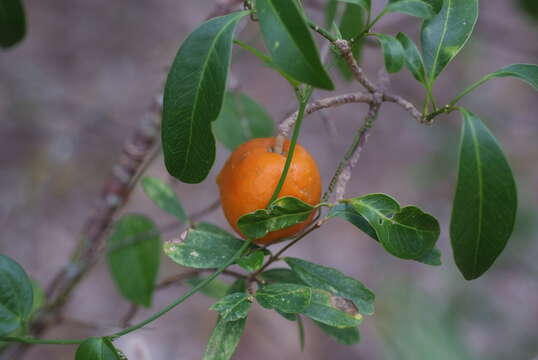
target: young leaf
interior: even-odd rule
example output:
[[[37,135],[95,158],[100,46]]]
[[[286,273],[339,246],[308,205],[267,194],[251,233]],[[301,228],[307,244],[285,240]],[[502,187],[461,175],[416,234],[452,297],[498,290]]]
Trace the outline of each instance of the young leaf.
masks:
[[[350,346],[359,343],[360,339],[360,335],[359,331],[357,327],[339,328],[333,327],[317,321],[313,322],[326,334],[336,340],[339,344],[346,345]]]
[[[89,338],[80,345],[76,351],[75,360],[122,360],[118,352],[113,345],[109,339],[105,338]]]
[[[440,228],[436,219],[430,215],[423,212],[416,207],[412,206],[401,208],[397,202],[392,198],[383,194],[372,194],[348,200],[357,212],[364,217],[375,230],[378,238],[387,251],[397,257],[416,260],[422,258],[432,250],[440,234]]]
[[[363,8],[366,12],[370,12],[371,8],[371,0],[337,0],[339,1],[357,5]]]
[[[183,222],[187,221],[187,216],[184,209],[176,195],[170,186],[160,179],[153,177],[144,177],[141,182],[143,189],[146,194],[158,207],[176,217]]]
[[[20,0],[0,0],[0,47],[7,48],[12,46],[21,41],[24,37],[26,33],[26,22],[24,8]]]
[[[312,289],[308,287],[294,284],[280,283],[266,285],[255,293],[255,298],[262,307],[270,309],[275,309],[287,313],[298,313],[303,311],[310,304],[312,293]]]
[[[443,6],[440,12],[430,19],[425,21],[422,27],[421,35],[423,55],[429,81],[432,83],[447,65],[458,53],[463,47],[469,38],[473,30],[478,17],[478,0],[444,0]]]
[[[33,304],[33,291],[31,282],[23,268],[17,263],[8,257],[0,254],[0,336],[9,334],[21,327],[28,319],[31,313]]]
[[[427,19],[432,18],[435,14],[432,6],[426,2],[419,0],[389,0],[389,4],[385,8],[384,12],[398,12],[403,13],[420,18]]]
[[[226,296],[221,299],[210,307],[210,309],[218,312],[222,321],[235,321],[246,317],[250,309],[252,303],[249,295],[243,292],[238,292]]]
[[[200,292],[209,297],[217,300],[222,298],[227,295],[232,287],[231,285],[227,283],[216,278],[209,283],[200,290]],[[192,277],[194,278],[187,279],[186,283],[193,287],[196,286],[202,282],[205,281],[205,277]]]
[[[164,252],[168,256],[175,262],[183,266],[188,267],[205,269],[208,268],[217,268],[228,262],[243,245],[243,241],[237,238],[221,229],[212,226],[198,225],[197,228],[192,228],[182,235],[180,239],[166,242],[164,245]]]
[[[318,88],[333,90],[334,86],[331,79],[322,65],[317,47],[305,21],[304,14],[296,1],[284,0],[256,0],[256,7],[263,37],[266,45],[272,56],[274,63],[285,72],[300,81]]]
[[[151,219],[145,216],[137,214],[129,214],[124,216],[117,221],[107,242],[107,261],[110,272],[118,288],[123,296],[134,303],[148,307],[150,306],[160,262],[160,238],[158,229]]]
[[[237,261],[238,265],[244,269],[250,272],[256,271],[262,267],[265,255],[262,250],[256,250],[252,252],[244,255]]]
[[[210,338],[204,355],[203,360],[229,360],[233,355],[243,333],[246,322],[246,317],[235,321],[224,321],[219,317]]]
[[[460,148],[458,181],[454,199],[450,229],[450,234],[456,263],[466,280],[476,279],[489,269],[504,248],[513,230],[517,207],[517,192],[515,182],[510,167],[502,150],[496,139],[482,122],[473,114],[462,108],[463,123]]]
[[[348,221],[375,240],[379,242],[375,229],[371,226],[365,218],[357,212],[351,204],[343,202],[345,203],[340,203],[330,209],[328,216],[332,217],[336,216]],[[440,250],[434,247],[434,248],[423,256],[414,260],[428,265],[437,266],[441,265],[441,254]]]
[[[375,34],[379,41],[382,47],[384,56],[384,60],[386,69],[389,73],[395,73],[399,72],[402,68],[404,64],[405,58],[404,53],[404,49],[401,43],[394,37],[389,35],[381,34]]]
[[[189,35],[180,48],[173,63],[166,82],[164,94],[162,128],[162,139],[165,164],[169,173],[181,181],[188,183],[199,183],[207,177],[215,158],[215,142],[211,129],[211,122],[217,119],[222,106],[230,61],[233,35],[236,23],[249,12],[238,12],[209,20],[201,25]]]
[[[240,217],[237,224],[243,234],[248,237],[254,239],[258,239],[264,237],[267,233],[289,227],[307,220],[316,207],[312,206],[295,197],[287,196],[276,200],[266,209],[260,209]]]
[[[403,33],[399,33],[396,38],[399,40],[403,47],[404,51],[405,59],[405,63],[407,67],[415,79],[423,84],[426,83],[426,77],[425,68],[422,57],[417,47],[413,41]]]
[[[306,285],[300,278],[296,273],[289,269],[283,268],[274,268],[263,272],[259,275],[262,279],[270,283],[288,283],[300,285]]]
[[[269,137],[273,136],[274,130],[273,122],[271,118],[264,108],[247,95],[240,93],[227,92],[225,96],[222,110],[218,118],[213,124],[213,131],[217,139],[225,145],[228,149],[232,151],[240,145],[253,138]]]
[[[358,325],[362,322],[362,316],[358,312],[356,308],[352,302],[341,297],[333,295],[323,290],[317,289],[312,289],[312,296],[310,304],[302,313],[314,320],[333,327],[342,328],[354,327]]]
[[[326,267],[296,258],[286,257],[284,260],[301,279],[308,285],[314,288],[322,289],[330,292],[336,295],[352,300],[358,308],[360,313],[371,315],[374,313],[374,304],[375,296],[373,292],[367,288],[359,281],[347,276],[335,269]]]

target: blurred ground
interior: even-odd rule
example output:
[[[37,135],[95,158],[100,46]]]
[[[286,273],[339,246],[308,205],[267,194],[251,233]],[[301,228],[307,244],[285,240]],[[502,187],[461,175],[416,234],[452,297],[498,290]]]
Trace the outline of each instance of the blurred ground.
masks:
[[[493,80],[463,102],[486,121],[504,145],[519,184],[520,208],[516,233],[493,269],[482,278],[468,284],[458,273],[451,257],[447,228],[455,176],[459,121],[456,116],[442,117],[431,127],[416,124],[400,109],[388,104],[384,107],[347,191],[350,196],[379,191],[394,195],[403,204],[416,203],[441,220],[443,232],[440,242],[444,264],[438,269],[389,257],[373,242],[351,226],[335,219],[289,252],[294,255],[335,267],[361,280],[377,293],[377,313],[361,326],[362,343],[350,348],[336,344],[307,323],[305,352],[300,353],[295,325],[256,306],[250,317],[235,359],[401,359],[538,359],[538,244],[537,240],[538,130],[536,93],[517,80]],[[45,285],[71,252],[83,222],[89,214],[101,186],[118,155],[123,140],[138,124],[141,115],[161,88],[165,67],[171,62],[183,38],[209,13],[213,1],[77,1],[57,0],[53,2],[26,1],[30,34],[21,46],[0,55],[0,251],[20,262],[34,279]],[[482,75],[514,62],[538,63],[538,25],[511,1],[491,0],[481,3],[481,17],[473,39],[439,81],[436,92],[441,103]],[[200,359],[216,315],[206,309],[213,302],[199,294],[145,330],[121,339],[120,344],[131,360]],[[68,321],[45,334],[50,338],[91,336],[114,329],[129,305],[119,296],[102,263],[82,283],[66,310]],[[318,160],[326,183],[361,121],[364,106],[351,105],[329,112],[339,136],[330,138],[319,115],[307,119],[301,141]],[[240,51],[235,55],[234,76],[242,83],[242,89],[266,106],[277,121],[290,110],[291,92],[283,81],[248,55]],[[175,186],[187,210],[196,212],[216,198],[215,173],[228,154],[220,148],[216,169],[204,184],[196,186],[181,184]],[[62,346],[34,346],[24,359],[51,360],[73,359],[73,348]],[[418,21],[391,14],[376,29],[394,34],[402,30],[416,38]],[[404,71],[393,78],[392,89],[419,103],[424,95],[409,74]],[[151,214],[163,225],[172,219],[155,209],[138,189],[126,210]],[[366,49],[363,64],[371,75],[383,65],[378,49]],[[156,294],[155,309],[169,302],[186,288],[174,288]],[[177,266],[163,258],[161,277],[177,272]],[[166,179],[161,160],[149,169],[149,173]],[[257,41],[253,24],[248,26],[241,36],[250,41]],[[220,211],[207,219],[226,226]],[[358,87],[341,83],[337,93]],[[150,310],[137,315],[142,319]]]

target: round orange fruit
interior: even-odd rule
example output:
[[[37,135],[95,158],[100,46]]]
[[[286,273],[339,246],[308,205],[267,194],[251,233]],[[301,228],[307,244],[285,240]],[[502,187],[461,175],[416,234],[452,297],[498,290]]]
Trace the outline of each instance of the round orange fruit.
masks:
[[[237,225],[237,221],[241,216],[259,209],[266,208],[276,187],[284,167],[287,152],[290,144],[288,140],[285,141],[282,154],[278,154],[273,151],[276,142],[276,138],[255,138],[241,145],[231,154],[217,178],[223,211],[228,221],[237,233],[243,236]],[[297,143],[289,171],[279,197],[292,196],[312,205],[318,205],[321,195],[321,180],[318,168],[314,159],[303,147]],[[314,214],[313,212],[311,217],[306,221],[284,229],[268,233],[265,237],[255,240],[259,244],[270,244],[295,234],[308,225]]]

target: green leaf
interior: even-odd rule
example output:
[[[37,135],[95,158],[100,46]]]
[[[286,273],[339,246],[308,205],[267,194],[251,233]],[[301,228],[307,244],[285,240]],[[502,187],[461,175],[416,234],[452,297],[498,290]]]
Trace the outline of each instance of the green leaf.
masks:
[[[314,288],[322,289],[330,292],[336,295],[352,300],[358,308],[361,313],[368,315],[374,314],[374,304],[375,297],[374,293],[357,280],[347,276],[335,269],[326,267],[297,258],[287,257],[284,260],[301,279],[308,285]]]
[[[426,83],[426,72],[422,57],[417,47],[413,41],[403,33],[398,33],[397,38],[403,46],[405,59],[405,63],[407,67],[415,79],[420,82],[424,84]]]
[[[143,215],[135,214],[128,214],[119,219],[114,226],[111,234],[107,240],[107,261],[109,270],[121,294],[127,299],[134,303],[148,307],[150,306],[160,262],[160,238],[158,229],[151,219]]]
[[[432,18],[424,22],[421,33],[423,56],[428,75],[429,81],[432,83],[447,65],[459,52],[463,47],[469,38],[473,30],[478,17],[478,0],[445,0],[441,11]]]
[[[265,255],[262,250],[256,250],[246,254],[241,257],[237,262],[238,265],[244,269],[250,272],[254,272],[260,269],[263,265]]]
[[[387,12],[398,12],[403,13],[420,18],[427,19],[431,19],[435,14],[432,6],[428,3],[421,0],[389,0],[389,3],[386,7],[384,11]]]
[[[297,80],[316,87],[328,90],[333,90],[334,86],[321,61],[317,47],[306,23],[304,13],[299,7],[296,1],[282,0],[256,0],[256,7],[263,37],[266,45],[273,58],[273,62],[285,72]]]
[[[189,35],[180,48],[173,63],[166,82],[164,94],[162,129],[162,139],[165,164],[169,173],[181,181],[188,183],[199,183],[206,178],[215,160],[215,141],[211,129],[211,123],[217,119],[222,107],[231,55],[233,35],[236,23],[249,12],[238,12],[212,19],[202,24]]]
[[[422,0],[432,6],[433,12],[436,14],[440,12],[442,8],[444,0]]]
[[[218,268],[228,262],[243,245],[243,240],[238,239],[221,229],[211,225],[200,225],[196,228],[192,228],[188,230],[182,235],[180,239],[169,241],[164,244],[164,252],[168,256],[175,262],[182,266],[202,269],[211,268]]]
[[[121,358],[111,341],[105,338],[89,338],[80,345],[76,351],[75,360],[121,360]]]
[[[394,37],[389,35],[381,34],[375,34],[381,45],[383,50],[385,66],[387,71],[390,73],[396,73],[400,71],[403,67],[405,59],[404,53],[404,49],[401,43]]]
[[[339,1],[357,5],[363,8],[365,11],[370,12],[371,8],[371,0],[337,0]]]
[[[263,287],[255,293],[255,298],[262,307],[270,309],[275,309],[285,313],[298,313],[303,311],[310,303],[312,293],[312,289],[308,287],[294,284],[282,283],[275,283]]]
[[[233,355],[243,333],[246,322],[246,318],[235,321],[224,321],[219,317],[210,338],[204,355],[203,360],[229,360]]]
[[[339,296],[332,295],[328,292],[318,289],[312,289],[312,296],[310,304],[302,313],[314,320],[333,327],[342,328],[354,327],[358,325],[362,322],[362,316],[358,312],[356,308],[352,302]]]
[[[432,250],[440,234],[440,228],[436,219],[430,215],[413,206],[408,206],[401,209],[399,205],[394,199],[387,195],[381,194],[372,194],[348,200],[358,213],[362,215],[376,231],[377,236],[381,243],[387,251],[395,256],[405,259],[420,259]]]
[[[456,263],[466,280],[471,280],[479,277],[490,268],[496,259],[503,250],[513,230],[517,207],[517,194],[516,185],[508,162],[497,140],[480,119],[465,109],[461,109],[464,120],[462,130],[460,149],[458,181],[454,199],[450,229],[450,234]]]
[[[231,286],[227,283],[216,278],[209,283],[200,290],[200,292],[209,297],[217,300],[222,298],[228,294],[233,285]],[[186,279],[186,283],[193,287],[196,286],[202,282],[205,281],[205,277],[194,277],[187,280]]]
[[[24,8],[20,0],[0,0],[0,47],[7,48],[12,46],[21,41],[24,37],[26,33],[26,21]]]
[[[317,321],[313,321],[323,332],[337,341],[337,343],[344,345],[348,345],[348,346],[357,344],[360,340],[360,335],[359,330],[355,327],[343,328],[339,328],[333,327]]]
[[[32,284],[23,268],[17,263],[8,257],[0,254],[0,336],[8,334],[16,330],[27,321],[31,313],[33,304],[33,295]]]
[[[298,315],[294,313],[286,313],[278,310],[274,310],[287,320],[290,321],[297,321],[298,317]]]
[[[434,266],[441,266],[442,264],[441,256],[441,252],[438,248],[434,247],[432,250],[420,258],[416,259],[416,261],[429,265]]]
[[[333,217],[337,216],[351,223],[375,240],[379,242],[375,229],[372,227],[364,217],[360,215],[350,203],[340,203],[330,209],[328,216]],[[434,248],[422,257],[413,260],[429,265],[436,266],[441,265],[441,253],[439,249]]]
[[[338,6],[338,0],[329,0],[326,5],[324,11],[325,24],[327,27],[332,26],[336,18]]]
[[[271,137],[274,133],[273,121],[265,109],[247,95],[241,93],[227,92],[225,96],[222,110],[218,118],[213,124],[213,131],[217,139],[225,145],[228,149],[232,151],[240,145],[251,139],[256,138]]]
[[[238,292],[226,296],[221,299],[210,307],[211,310],[217,311],[220,315],[222,321],[235,321],[246,317],[250,309],[252,303],[249,295],[243,292]]]
[[[29,317],[32,321],[37,314],[40,309],[45,305],[46,301],[46,297],[44,289],[41,286],[38,282],[32,279],[31,280],[32,289],[33,295],[33,302],[31,311]]]
[[[270,232],[286,228],[305,221],[309,218],[310,214],[316,209],[312,206],[295,197],[287,196],[276,200],[266,209],[261,209],[247,214],[240,217],[237,224],[242,233],[247,237],[254,239],[262,238]]]
[[[289,269],[283,268],[274,268],[265,271],[260,274],[260,277],[264,280],[270,283],[288,283],[300,285],[306,285],[296,273]]]
[[[172,188],[162,180],[154,177],[144,177],[141,182],[143,189],[146,194],[158,207],[172,215],[173,215],[183,222],[187,221],[187,216],[184,209]]]

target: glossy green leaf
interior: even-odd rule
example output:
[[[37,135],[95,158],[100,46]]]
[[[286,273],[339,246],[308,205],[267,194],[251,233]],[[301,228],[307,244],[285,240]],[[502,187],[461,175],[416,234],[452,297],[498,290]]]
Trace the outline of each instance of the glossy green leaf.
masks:
[[[243,318],[236,321],[223,321],[221,317],[219,317],[210,338],[204,355],[203,360],[229,360],[233,355],[243,333],[246,322],[246,318]]]
[[[306,23],[303,12],[296,1],[282,0],[256,0],[256,7],[263,38],[275,64],[285,72],[297,80],[321,89],[333,90],[334,86],[321,61],[317,47]]]
[[[505,247],[513,230],[517,207],[517,193],[516,186],[511,169],[503,152],[496,139],[481,120],[467,110],[462,109],[463,123],[460,148],[458,181],[454,199],[450,229],[450,234],[456,263],[465,278],[469,280],[477,278],[489,269]]]
[[[357,212],[351,204],[343,202],[332,207],[328,215],[330,217],[339,217],[349,222],[355,226],[375,240],[379,241],[374,228],[370,225],[366,219]],[[429,265],[436,266],[442,265],[440,249],[434,248],[432,250],[421,257],[413,260]]]
[[[144,177],[141,182],[145,193],[158,207],[176,217],[183,222],[187,221],[187,216],[184,209],[172,188],[162,180],[154,177]]]
[[[208,20],[190,34],[180,47],[167,78],[164,94],[162,129],[162,139],[165,164],[169,173],[181,181],[188,183],[199,183],[206,178],[215,160],[215,141],[211,129],[211,123],[217,119],[222,107],[231,56],[233,34],[236,23],[249,12],[239,12]]]
[[[341,297],[333,295],[326,291],[318,289],[312,289],[312,296],[310,304],[302,313],[314,320],[333,327],[342,328],[354,327],[358,325],[362,322],[362,316],[358,312],[356,308],[352,302]]]
[[[135,214],[128,214],[119,219],[115,224],[107,242],[107,261],[109,270],[120,292],[125,298],[134,303],[148,307],[150,306],[160,262],[160,238],[158,229],[151,219],[143,215]]]
[[[307,220],[315,208],[295,197],[287,196],[276,200],[266,209],[260,209],[240,217],[237,224],[241,232],[246,236],[253,239],[258,239],[264,237],[267,233],[289,227]]]
[[[246,292],[247,290],[247,286],[246,279],[242,278],[238,279],[230,286],[228,290],[228,294],[232,294],[238,292]]]
[[[271,137],[274,133],[273,121],[265,109],[250,97],[242,93],[227,92],[225,96],[222,110],[218,118],[213,124],[213,131],[217,139],[225,145],[228,149],[232,151],[240,145],[251,139],[256,138]]]
[[[312,289],[308,287],[294,284],[282,283],[268,284],[256,292],[255,297],[258,302],[263,308],[274,309],[287,313],[298,313],[303,311],[310,303],[312,293]]]
[[[24,37],[26,33],[26,21],[24,8],[20,0],[0,0],[0,47],[8,48],[21,41]]]
[[[360,313],[370,315],[374,314],[374,303],[375,297],[374,293],[357,280],[347,276],[335,269],[323,266],[300,259],[287,256],[284,260],[301,279],[308,285],[314,288],[322,289],[330,292],[336,295],[352,300],[358,308]]]
[[[33,295],[32,284],[23,268],[17,263],[8,257],[0,254],[0,336],[9,334],[17,329],[27,321],[31,313],[33,304]]]
[[[344,2],[357,5],[361,7],[368,12],[370,12],[371,8],[371,0],[339,0],[340,2]]]
[[[43,307],[46,303],[46,295],[44,290],[38,282],[32,279],[31,280],[32,289],[33,297],[33,302],[31,311],[29,317],[32,321],[38,313]]]
[[[420,259],[432,250],[440,234],[440,228],[436,219],[430,215],[413,206],[408,206],[403,208],[392,198],[383,194],[371,194],[348,200],[358,213],[362,215],[376,231],[377,237],[386,250],[395,256],[405,259]]]
[[[243,245],[243,240],[238,239],[218,227],[207,225],[198,225],[197,228],[192,228],[188,230],[182,235],[180,239],[169,241],[164,244],[164,253],[181,266],[205,269],[208,268],[218,268],[228,262]]]
[[[426,83],[426,72],[422,57],[415,43],[408,37],[403,33],[399,33],[396,38],[400,41],[404,50],[405,62],[407,67],[415,79],[423,84]]]
[[[111,341],[105,338],[89,338],[80,345],[76,351],[75,360],[122,360],[118,352],[113,345]]]
[[[296,273],[289,269],[283,268],[274,268],[265,271],[260,274],[260,277],[264,280],[270,283],[289,283],[301,285],[306,285]]]
[[[336,340],[339,344],[346,345],[350,346],[359,343],[360,339],[360,334],[358,328],[354,327],[343,328],[339,328],[333,327],[317,321],[313,322],[326,334]]]
[[[429,4],[432,8],[434,13],[436,14],[440,12],[442,8],[444,0],[422,0],[425,2]]]
[[[401,43],[394,37],[389,35],[381,34],[375,34],[381,45],[383,50],[385,66],[387,72],[392,73],[396,73],[400,71],[403,67],[405,60],[404,49]]]
[[[249,272],[254,272],[260,269],[263,265],[264,260],[265,256],[262,250],[256,250],[242,256],[237,262],[238,265]]]
[[[328,0],[328,1],[325,6],[324,11],[325,24],[327,27],[332,26],[336,18],[337,13],[338,9],[338,5],[339,1],[337,0]]]
[[[433,82],[452,59],[456,56],[466,43],[471,35],[478,17],[478,0],[445,0],[441,11],[432,18],[424,22],[421,33],[422,47],[424,62],[427,70],[429,82]]]
[[[295,313],[286,313],[278,310],[274,310],[287,320],[290,321],[297,321],[298,317],[299,316]]]
[[[389,12],[398,12],[403,13],[420,18],[427,19],[432,18],[435,14],[432,5],[424,1],[420,0],[390,0],[386,7],[384,11]]]
[[[222,298],[227,295],[230,291],[232,287],[230,284],[223,281],[217,278],[210,282],[199,291],[209,297],[217,300]],[[186,280],[186,283],[193,287],[194,287],[205,281],[206,277],[197,277],[197,276]]]
[[[235,321],[246,317],[250,309],[252,303],[251,298],[249,295],[243,292],[239,292],[237,293],[229,294],[221,299],[210,307],[211,310],[217,311],[220,315],[222,321]]]

